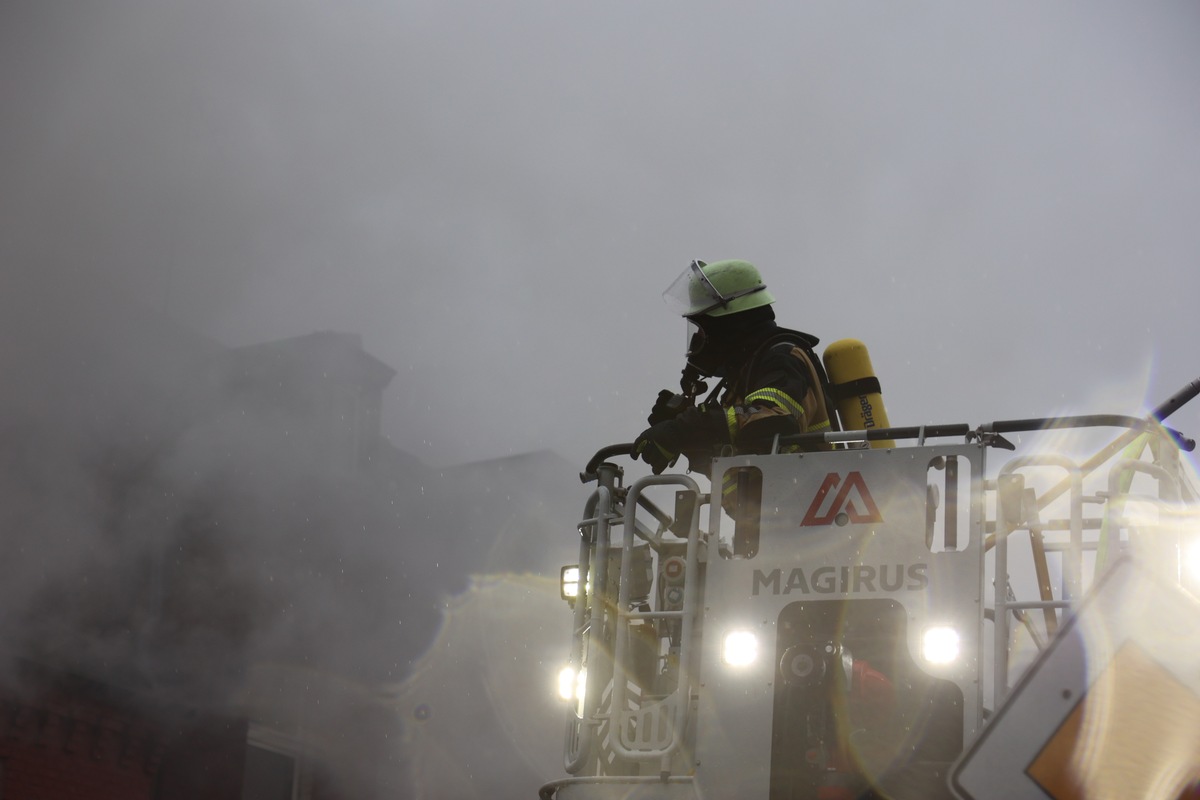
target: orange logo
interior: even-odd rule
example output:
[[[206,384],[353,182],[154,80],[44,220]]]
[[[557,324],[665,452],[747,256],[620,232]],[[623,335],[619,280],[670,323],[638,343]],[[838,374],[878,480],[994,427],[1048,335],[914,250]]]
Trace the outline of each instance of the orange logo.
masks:
[[[849,473],[843,481],[838,473],[829,473],[818,490],[803,519],[801,526],[821,526],[835,523],[842,525],[852,522],[857,524],[866,523],[881,523],[883,519],[860,472],[854,471]],[[823,515],[821,511],[826,499],[835,488],[839,489],[829,503]]]

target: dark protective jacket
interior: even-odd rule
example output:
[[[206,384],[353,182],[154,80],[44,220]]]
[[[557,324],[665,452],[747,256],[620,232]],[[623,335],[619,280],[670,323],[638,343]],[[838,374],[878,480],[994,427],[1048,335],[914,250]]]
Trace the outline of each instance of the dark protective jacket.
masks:
[[[820,361],[813,349],[819,340],[808,334],[779,327],[770,321],[752,331],[723,372],[726,377],[703,404],[683,411],[679,417],[685,453],[692,469],[707,473],[709,459],[723,451],[748,453],[767,452],[774,436],[819,431],[832,427],[827,402],[827,381]]]

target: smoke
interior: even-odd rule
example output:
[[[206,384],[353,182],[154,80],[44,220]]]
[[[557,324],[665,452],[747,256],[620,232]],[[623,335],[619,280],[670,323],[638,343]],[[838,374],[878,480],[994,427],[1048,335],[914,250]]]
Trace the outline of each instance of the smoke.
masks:
[[[562,645],[570,626],[565,604],[558,597],[558,584],[543,576],[510,574],[478,580],[450,605],[436,641],[417,665],[412,676],[395,690],[393,701],[404,722],[405,749],[414,763],[412,790],[421,798],[455,800],[528,797],[540,785],[561,774],[565,706],[556,697],[556,678],[566,653]]]
[[[27,658],[139,691],[149,700],[214,713],[244,713],[311,737],[342,782],[363,793],[403,785],[407,756],[398,727],[405,715],[380,687],[402,683],[434,641],[452,597],[473,595],[470,574],[550,574],[573,555],[569,510],[538,495],[563,467],[550,455],[434,472],[379,439],[365,452],[366,464],[338,462],[315,386],[297,378],[282,349],[230,351],[170,324],[96,282],[69,290],[26,276],[18,293],[7,294],[0,318],[6,391],[0,399],[0,522],[8,554],[0,568],[0,631],[9,657]],[[321,334],[299,345],[318,371],[344,367],[356,338]],[[528,635],[511,611],[490,620],[492,635]],[[538,583],[536,606],[560,611],[556,596]],[[556,641],[563,632],[538,629],[533,639]]]
[[[1196,10],[1185,2],[1135,12],[1114,2],[1050,8],[1028,2],[981,8],[768,5],[754,12],[720,4],[568,9],[535,0],[499,8],[473,3],[454,13],[438,4],[188,3],[107,0],[61,16],[34,2],[6,3],[0,34],[0,80],[13,111],[3,137],[0,251],[21,262],[97,271],[166,314],[227,343],[254,343],[325,329],[356,331],[407,380],[387,399],[386,431],[403,448],[438,466],[550,447],[582,462],[601,444],[630,438],[647,402],[678,373],[679,327],[658,301],[658,292],[690,258],[748,257],[763,269],[785,323],[831,341],[849,335],[871,345],[896,419],[917,422],[1028,416],[1087,392],[1070,373],[1139,375],[1144,361],[1160,363],[1148,394],[1159,399],[1191,378],[1186,344],[1193,325],[1196,181]],[[529,397],[561,399],[563,414],[552,421],[528,412]],[[488,415],[475,403],[487,391]]]

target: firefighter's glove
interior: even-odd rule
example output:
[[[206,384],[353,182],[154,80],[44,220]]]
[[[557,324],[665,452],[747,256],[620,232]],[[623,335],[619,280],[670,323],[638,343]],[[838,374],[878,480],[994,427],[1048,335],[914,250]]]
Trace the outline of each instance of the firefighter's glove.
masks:
[[[684,396],[663,388],[659,393],[655,403],[647,419],[647,423],[652,426],[675,418],[689,405]]]
[[[678,420],[670,419],[653,425],[640,434],[634,444],[634,455],[648,463],[656,476],[675,463],[683,449],[683,432]]]

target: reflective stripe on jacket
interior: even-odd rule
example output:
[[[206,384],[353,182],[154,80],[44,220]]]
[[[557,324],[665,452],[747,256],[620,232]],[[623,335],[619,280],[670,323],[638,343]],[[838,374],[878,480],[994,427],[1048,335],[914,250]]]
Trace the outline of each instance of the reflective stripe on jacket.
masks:
[[[729,439],[738,449],[748,452],[765,450],[762,440],[776,436],[825,430],[830,427],[830,419],[825,402],[825,394],[819,374],[807,350],[793,342],[776,340],[765,346],[751,359],[722,397],[721,404],[724,409]]]

